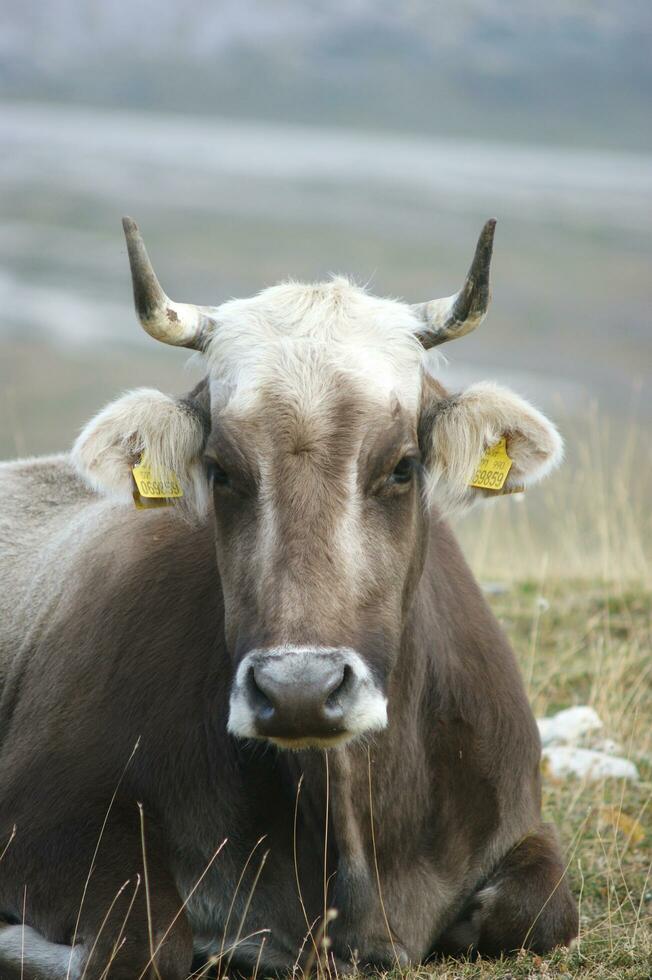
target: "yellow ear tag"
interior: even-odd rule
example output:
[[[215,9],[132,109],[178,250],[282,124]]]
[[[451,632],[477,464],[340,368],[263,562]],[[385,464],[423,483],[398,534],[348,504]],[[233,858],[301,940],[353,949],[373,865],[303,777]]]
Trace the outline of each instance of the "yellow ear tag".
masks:
[[[504,485],[512,465],[512,461],[507,454],[506,440],[504,436],[494,445],[488,448],[482,458],[469,486],[495,491],[501,491]]]
[[[172,470],[165,474],[158,474],[155,480],[145,453],[143,453],[138,464],[131,468],[135,486],[133,496],[136,507],[140,509],[173,505],[175,499],[180,498],[184,495],[177,476]]]

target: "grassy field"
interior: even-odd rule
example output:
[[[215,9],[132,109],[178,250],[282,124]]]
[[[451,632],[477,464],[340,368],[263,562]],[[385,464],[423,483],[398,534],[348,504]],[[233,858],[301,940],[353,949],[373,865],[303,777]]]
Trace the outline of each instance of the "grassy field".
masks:
[[[430,975],[441,980],[497,978],[581,977],[593,980],[647,980],[652,974],[652,658],[652,594],[643,587],[619,587],[599,581],[524,581],[490,600],[515,647],[537,716],[548,714],[575,703],[592,705],[605,723],[605,733],[619,743],[623,753],[637,763],[641,777],[639,784],[607,779],[593,784],[577,780],[556,780],[544,771],[544,816],[558,827],[563,843],[571,884],[580,906],[580,938],[574,950],[561,950],[546,958],[524,955],[502,961],[467,962],[443,961],[410,973],[414,977]]]

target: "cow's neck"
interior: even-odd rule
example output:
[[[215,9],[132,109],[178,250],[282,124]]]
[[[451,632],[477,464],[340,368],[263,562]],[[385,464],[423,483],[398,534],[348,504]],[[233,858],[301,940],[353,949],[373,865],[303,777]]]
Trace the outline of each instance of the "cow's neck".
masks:
[[[419,725],[423,714],[421,702],[428,694],[428,686],[424,681],[427,660],[418,656],[410,630],[410,640],[401,652],[401,672],[394,677],[390,691],[390,726],[385,732],[324,753],[315,751],[283,755],[288,793],[298,794],[303,831],[311,835],[315,851],[322,855],[327,826],[329,865],[336,873],[330,899],[346,918],[347,908],[352,918],[359,916],[377,893],[377,868],[391,869],[396,854],[404,850],[406,837],[411,838],[421,818],[414,811],[427,794],[423,743]]]

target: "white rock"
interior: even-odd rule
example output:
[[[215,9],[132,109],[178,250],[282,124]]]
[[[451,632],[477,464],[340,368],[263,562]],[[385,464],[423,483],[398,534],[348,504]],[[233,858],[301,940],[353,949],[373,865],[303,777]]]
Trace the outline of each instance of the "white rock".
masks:
[[[589,733],[601,729],[604,725],[594,709],[588,706],[575,706],[561,711],[549,718],[538,719],[537,721],[543,746],[562,744],[573,744]]]
[[[595,781],[607,777],[628,779],[634,781],[638,781],[639,775],[637,768],[633,763],[625,758],[607,755],[606,753],[577,747],[555,745],[543,749],[543,757],[546,762],[550,773],[553,777],[562,778],[569,776],[575,776]]]

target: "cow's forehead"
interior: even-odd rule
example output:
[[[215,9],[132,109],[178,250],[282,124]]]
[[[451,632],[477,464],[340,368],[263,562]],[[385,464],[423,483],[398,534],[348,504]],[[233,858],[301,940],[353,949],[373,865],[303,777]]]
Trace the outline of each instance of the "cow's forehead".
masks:
[[[238,403],[244,410],[260,399],[261,392],[273,386],[294,402],[303,400],[307,411],[312,411],[319,402],[319,394],[332,378],[346,374],[361,382],[371,400],[389,402],[397,399],[406,410],[415,412],[419,402],[423,349],[415,335],[419,322],[408,304],[371,296],[362,288],[341,277],[325,282],[313,284],[286,283],[269,288],[252,298],[224,303],[217,312],[218,327],[206,353],[211,377],[216,386],[224,389],[234,409]]]

